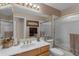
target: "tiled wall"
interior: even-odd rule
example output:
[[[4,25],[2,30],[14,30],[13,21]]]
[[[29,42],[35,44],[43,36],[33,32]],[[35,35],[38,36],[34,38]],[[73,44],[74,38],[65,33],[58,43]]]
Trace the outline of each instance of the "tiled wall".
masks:
[[[79,34],[79,28],[78,24],[79,26],[79,21],[74,21],[61,23],[61,21],[60,21],[56,23],[56,27],[54,28],[56,28],[55,32],[56,36],[55,34],[56,37],[57,45],[62,48],[70,51],[70,33],[72,33]],[[71,19],[72,19],[72,18],[71,17]],[[75,19],[76,19],[76,18],[75,17]]]

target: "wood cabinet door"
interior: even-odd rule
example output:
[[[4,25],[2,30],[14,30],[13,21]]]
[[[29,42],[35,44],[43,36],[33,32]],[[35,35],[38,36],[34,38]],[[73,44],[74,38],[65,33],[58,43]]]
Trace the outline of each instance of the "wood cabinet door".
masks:
[[[49,45],[38,48],[28,51],[16,54],[16,56],[48,56],[49,54],[49,46],[47,46]]]
[[[40,48],[40,52],[42,53],[48,51],[49,51],[49,46],[47,45],[48,46],[44,46]]]
[[[36,56],[40,54],[40,49],[38,47],[37,49],[29,50],[31,51],[23,52],[15,55],[18,56]]]
[[[49,51],[43,53],[39,56],[49,56]]]

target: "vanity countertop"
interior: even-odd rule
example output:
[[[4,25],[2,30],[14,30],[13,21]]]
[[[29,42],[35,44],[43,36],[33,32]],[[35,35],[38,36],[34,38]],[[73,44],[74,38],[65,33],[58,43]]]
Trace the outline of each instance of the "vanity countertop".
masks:
[[[8,56],[15,55],[19,53],[26,52],[24,51],[29,51],[33,49],[39,48],[43,46],[49,45],[49,43],[42,41],[38,42],[33,42],[32,44],[28,45],[20,46],[22,45],[14,46],[13,46],[9,48],[4,49],[0,49],[0,56]]]

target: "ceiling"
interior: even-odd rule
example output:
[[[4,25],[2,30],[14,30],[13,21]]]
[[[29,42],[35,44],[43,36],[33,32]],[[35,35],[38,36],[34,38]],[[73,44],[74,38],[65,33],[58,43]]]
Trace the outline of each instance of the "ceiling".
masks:
[[[77,4],[78,3],[44,3],[47,5],[57,9],[61,11],[70,7]],[[12,13],[12,8],[10,7],[6,8],[2,8],[2,10],[0,7],[0,13],[4,14],[5,15],[11,15]],[[34,14],[34,13],[33,12],[33,14]]]
[[[74,6],[72,5],[76,5],[76,3],[44,3],[49,6],[57,9],[61,11],[68,8]]]
[[[12,9],[13,8],[6,6],[8,7],[0,8],[0,12],[1,14],[9,16],[13,14]]]

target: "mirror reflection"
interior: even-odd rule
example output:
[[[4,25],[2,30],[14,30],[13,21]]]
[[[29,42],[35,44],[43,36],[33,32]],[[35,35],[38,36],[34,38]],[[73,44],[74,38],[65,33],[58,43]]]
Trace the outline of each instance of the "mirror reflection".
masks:
[[[13,38],[13,17],[12,8],[4,8],[0,9],[0,40],[3,40],[7,38]]]

